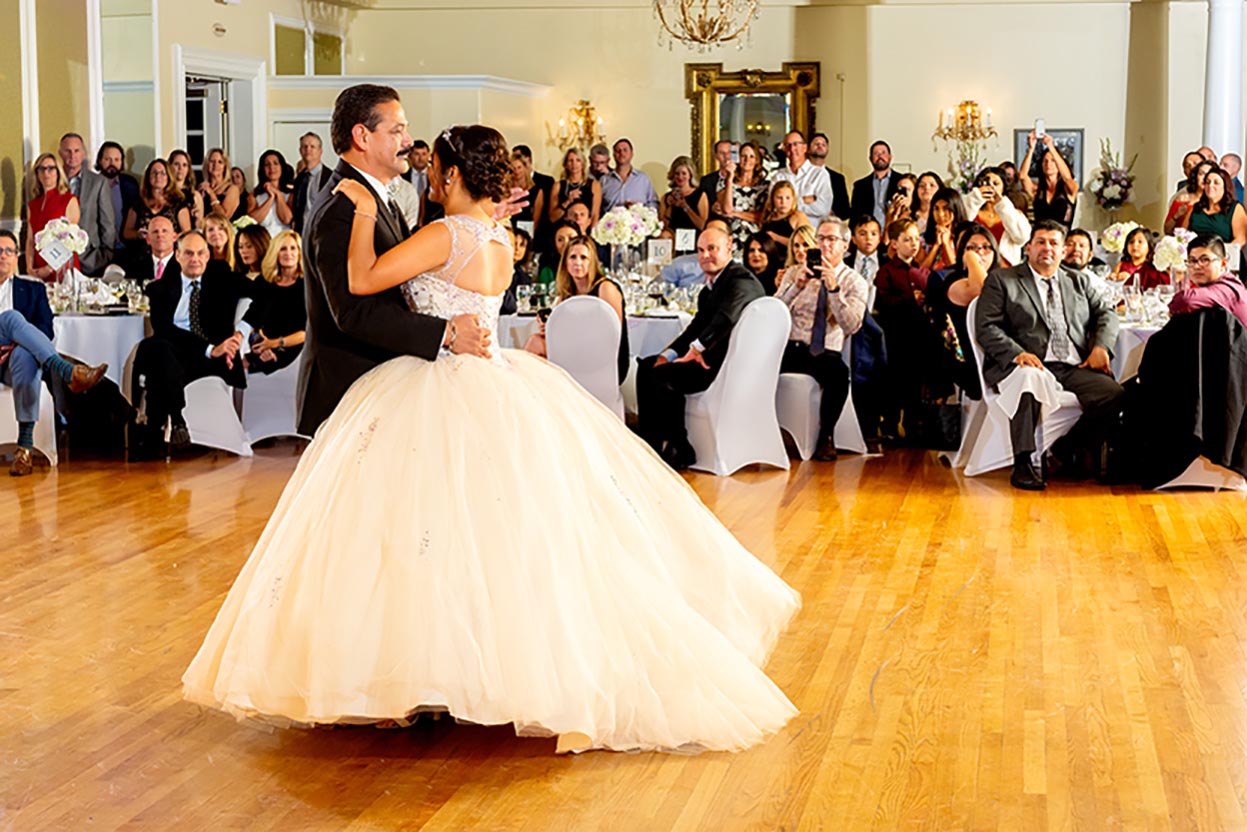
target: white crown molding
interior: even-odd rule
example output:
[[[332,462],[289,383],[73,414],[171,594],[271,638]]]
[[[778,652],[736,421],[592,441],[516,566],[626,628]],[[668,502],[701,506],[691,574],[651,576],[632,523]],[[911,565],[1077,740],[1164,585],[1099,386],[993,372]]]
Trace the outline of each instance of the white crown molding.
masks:
[[[155,83],[151,80],[120,80],[118,81],[104,81],[102,85],[102,92],[106,94],[111,93],[126,93],[130,94],[139,93],[154,93],[155,89]]]
[[[41,146],[39,101],[36,14],[35,0],[21,0],[19,7],[19,27],[21,31],[22,110],[25,141],[23,151],[25,166],[30,166],[40,151]]]
[[[551,90],[552,86],[486,75],[387,75],[383,76],[351,75],[335,76],[270,76],[269,87],[274,90],[339,90],[355,84],[377,84],[403,90],[425,89],[432,90],[485,90],[535,98],[545,97]]]

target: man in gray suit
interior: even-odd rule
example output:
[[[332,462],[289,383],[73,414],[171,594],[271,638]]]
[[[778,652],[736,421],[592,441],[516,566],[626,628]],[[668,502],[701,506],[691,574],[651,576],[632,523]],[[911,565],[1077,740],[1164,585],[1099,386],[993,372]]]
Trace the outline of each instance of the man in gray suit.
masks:
[[[87,275],[100,276],[112,259],[116,245],[117,225],[109,182],[103,176],[87,169],[85,144],[80,134],[68,133],[61,138],[58,150],[71,191],[78,197],[80,208],[79,227],[87,232],[89,239],[88,247],[79,257],[80,269]]]
[[[1016,267],[996,270],[986,278],[977,306],[974,324],[984,355],[983,379],[995,388],[1019,366],[1050,370],[1062,387],[1076,395],[1084,413],[1074,428],[1052,448],[1056,461],[1068,464],[1078,459],[1080,451],[1090,451],[1095,466],[1108,429],[1121,409],[1123,389],[1113,378],[1109,359],[1118,334],[1117,314],[1093,288],[1085,275],[1061,268],[1065,234],[1064,226],[1046,219],[1034,224],[1028,251],[1028,261]],[[1009,426],[1015,458],[1011,483],[1018,488],[1041,491],[1045,486],[1043,476],[1031,463],[1041,405],[1030,392],[1024,393]]]

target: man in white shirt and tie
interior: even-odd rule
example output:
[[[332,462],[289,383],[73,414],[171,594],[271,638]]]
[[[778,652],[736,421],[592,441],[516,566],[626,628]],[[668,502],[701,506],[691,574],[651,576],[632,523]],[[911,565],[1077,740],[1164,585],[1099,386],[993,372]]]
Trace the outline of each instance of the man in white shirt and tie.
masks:
[[[172,222],[165,216],[156,216],[149,221],[147,232],[147,242],[151,254],[140,255],[140,261],[135,271],[135,278],[142,284],[161,279],[167,274],[180,274],[178,261],[173,257],[176,234]]]
[[[813,164],[807,158],[808,145],[803,134],[795,130],[785,137],[783,147],[788,159],[787,164],[779,169],[772,177],[772,188],[776,182],[787,181],[792,184],[798,195],[798,207],[814,222],[831,215],[833,196],[829,177],[824,169]]]
[[[881,228],[879,222],[871,215],[864,215],[854,219],[851,224],[853,250],[845,259],[845,263],[856,271],[872,286],[879,269],[888,260],[880,250],[881,238]]]

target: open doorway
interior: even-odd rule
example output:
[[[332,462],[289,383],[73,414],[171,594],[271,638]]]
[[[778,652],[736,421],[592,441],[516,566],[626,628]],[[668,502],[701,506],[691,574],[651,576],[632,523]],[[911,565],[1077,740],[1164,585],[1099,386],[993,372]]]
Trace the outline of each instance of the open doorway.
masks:
[[[185,147],[195,169],[201,168],[206,154],[211,148],[222,147],[229,157],[232,153],[229,125],[230,105],[230,82],[225,79],[188,75],[185,80],[185,118],[186,130]]]
[[[254,181],[256,160],[266,146],[267,139],[265,62],[236,55],[192,48],[177,44],[174,48],[173,74],[174,88],[174,147],[185,147],[197,168],[201,163],[203,155],[214,146],[224,148],[232,164],[243,169],[249,181]]]

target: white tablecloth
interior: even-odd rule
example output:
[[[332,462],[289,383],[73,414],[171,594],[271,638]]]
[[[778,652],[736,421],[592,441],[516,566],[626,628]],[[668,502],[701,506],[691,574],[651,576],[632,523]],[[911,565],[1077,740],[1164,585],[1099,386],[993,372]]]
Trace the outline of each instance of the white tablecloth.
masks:
[[[131,351],[145,336],[145,319],[143,315],[113,315],[105,316],[70,314],[62,314],[54,318],[54,345],[60,353],[91,365],[107,362],[108,366],[106,376],[121,388],[124,365]]]
[[[633,359],[657,354],[681,333],[692,317],[681,312],[679,316],[664,317],[650,316],[627,316],[630,353]],[[536,315],[502,315],[499,320],[498,330],[493,341],[503,348],[522,349],[528,338],[538,330]]]
[[[1118,382],[1123,382],[1137,374],[1147,340],[1162,328],[1156,325],[1130,324],[1122,323],[1120,327],[1111,365]]]

